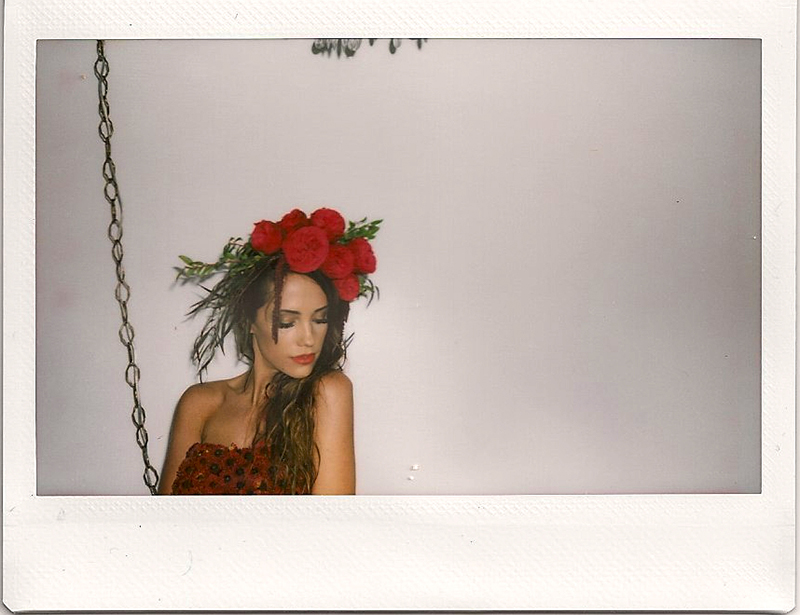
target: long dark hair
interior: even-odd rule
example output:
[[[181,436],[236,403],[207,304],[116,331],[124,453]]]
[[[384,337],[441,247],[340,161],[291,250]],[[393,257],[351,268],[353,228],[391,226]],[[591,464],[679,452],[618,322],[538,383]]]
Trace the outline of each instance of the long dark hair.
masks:
[[[330,279],[319,272],[304,274],[317,283],[326,295],[328,306],[327,313],[328,327],[320,354],[310,375],[298,380],[278,371],[267,387],[265,405],[259,416],[253,446],[264,444],[269,450],[273,463],[285,469],[291,493],[309,493],[316,478],[319,453],[313,438],[315,421],[313,412],[319,380],[326,374],[342,369],[346,356],[347,341],[344,337],[344,328],[349,312],[349,303],[342,300]],[[252,367],[254,360],[252,338],[250,332],[259,310],[269,302],[273,302],[273,313],[277,314],[280,308],[281,292],[287,271],[279,261],[273,265],[265,267],[243,293],[236,306],[231,306],[236,317],[232,324],[238,357]],[[277,321],[273,320],[273,337],[277,340]]]

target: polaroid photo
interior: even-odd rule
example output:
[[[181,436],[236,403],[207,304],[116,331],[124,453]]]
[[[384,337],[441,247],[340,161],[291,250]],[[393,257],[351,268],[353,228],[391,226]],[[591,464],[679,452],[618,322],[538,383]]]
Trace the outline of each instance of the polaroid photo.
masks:
[[[14,0],[5,9],[3,229],[3,603],[13,611],[227,610],[738,611],[788,612],[795,603],[795,498],[796,2],[505,2],[484,4],[269,2],[129,2]]]

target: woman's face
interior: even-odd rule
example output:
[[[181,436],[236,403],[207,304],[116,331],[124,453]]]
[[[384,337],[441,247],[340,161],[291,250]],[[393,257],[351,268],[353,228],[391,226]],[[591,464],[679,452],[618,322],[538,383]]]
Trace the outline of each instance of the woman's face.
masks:
[[[278,340],[275,344],[272,335],[272,322],[274,302],[270,301],[259,309],[251,329],[253,336],[253,350],[256,364],[262,360],[267,368],[282,372],[294,378],[302,378],[309,375],[319,357],[328,328],[327,318],[328,306],[327,298],[321,287],[308,276],[291,273],[286,276],[283,287],[279,315]]]

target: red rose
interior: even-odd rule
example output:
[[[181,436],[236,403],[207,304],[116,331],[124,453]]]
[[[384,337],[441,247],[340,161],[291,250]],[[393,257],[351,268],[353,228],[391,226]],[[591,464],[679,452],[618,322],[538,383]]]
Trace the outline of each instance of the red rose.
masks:
[[[306,226],[296,230],[287,237],[283,244],[283,251],[290,269],[298,273],[307,273],[317,270],[327,258],[330,246],[325,232],[315,226]]]
[[[356,275],[352,274],[344,278],[332,280],[341,299],[347,302],[353,301],[359,295],[360,289],[360,284]]]
[[[346,245],[353,252],[355,259],[355,269],[358,273],[371,274],[376,270],[376,259],[371,246],[365,238],[360,237],[353,240]]]
[[[278,224],[283,230],[286,235],[298,229],[309,225],[310,221],[304,212],[298,209],[294,209],[285,215]]]
[[[334,280],[341,279],[353,273],[355,261],[355,256],[346,246],[335,244],[330,246],[330,250],[326,259],[321,266],[321,270],[325,275]]]
[[[263,220],[256,223],[250,239],[251,246],[258,251],[267,254],[275,253],[281,246],[283,239],[283,232],[279,226],[273,222]]]
[[[328,208],[320,208],[313,212],[310,217],[311,223],[319,227],[325,231],[328,237],[329,241],[333,242],[342,236],[345,230],[345,221],[339,212]]]

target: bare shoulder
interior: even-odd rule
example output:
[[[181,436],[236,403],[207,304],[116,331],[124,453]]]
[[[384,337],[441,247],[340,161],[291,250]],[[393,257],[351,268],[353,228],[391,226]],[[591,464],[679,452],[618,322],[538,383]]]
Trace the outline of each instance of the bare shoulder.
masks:
[[[225,394],[225,386],[224,381],[214,381],[216,382],[200,383],[194,384],[185,390],[178,403],[177,412],[180,414],[193,416],[198,418],[202,417],[206,417],[219,407],[223,402]]]
[[[315,407],[317,420],[325,422],[328,418],[333,421],[352,420],[354,402],[353,397],[353,386],[351,381],[343,372],[335,371],[322,376],[317,384]]]
[[[317,395],[320,400],[327,405],[337,404],[349,401],[352,405],[353,389],[352,382],[349,377],[340,371],[332,371],[321,377],[317,385]]]
[[[202,441],[202,436],[205,425],[211,415],[218,409],[224,398],[224,389],[219,382],[194,384],[184,391],[177,405],[173,419],[168,449],[159,485],[159,492],[163,494],[171,493],[173,483],[181,463],[192,445]]]
[[[315,461],[318,471],[312,490],[314,495],[331,494],[355,494],[355,470],[353,385],[349,378],[340,371],[333,371],[322,376],[318,382],[315,409],[315,427],[314,431],[315,451]]]

